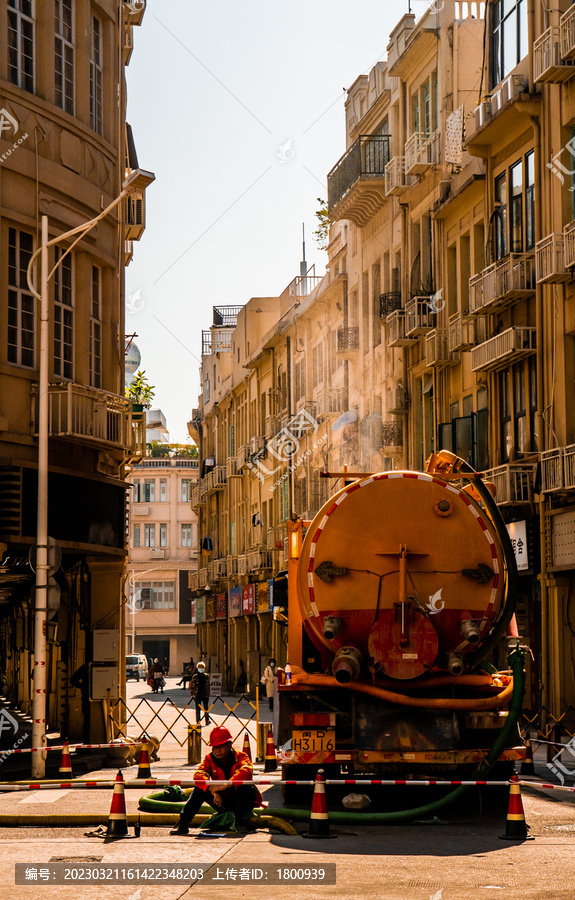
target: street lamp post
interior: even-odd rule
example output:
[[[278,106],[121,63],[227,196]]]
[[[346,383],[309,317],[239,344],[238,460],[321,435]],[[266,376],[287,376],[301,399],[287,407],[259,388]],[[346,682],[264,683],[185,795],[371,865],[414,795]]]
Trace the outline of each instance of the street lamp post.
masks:
[[[48,240],[48,216],[42,215],[41,245],[31,257],[27,272],[28,288],[40,303],[39,389],[38,394],[38,474],[37,541],[34,634],[34,660],[32,718],[32,746],[37,748],[46,746],[46,638],[48,571],[48,453],[49,419],[48,389],[49,379],[49,282],[64,258],[87,233],[131,192],[144,190],[156,177],[151,173],[136,168],[125,181],[120,195],[96,217],[75,228],[52,239]],[[78,235],[50,272],[48,252],[49,247]],[[43,778],[45,774],[45,761],[43,752],[34,752],[32,756],[32,778]],[[40,294],[35,288],[32,274],[35,261],[41,255]]]

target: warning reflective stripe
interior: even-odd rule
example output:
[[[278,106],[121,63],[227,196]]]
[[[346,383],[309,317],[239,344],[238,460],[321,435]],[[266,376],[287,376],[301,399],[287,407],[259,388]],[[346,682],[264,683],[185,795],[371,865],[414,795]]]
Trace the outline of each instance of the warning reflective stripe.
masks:
[[[324,528],[328,521],[328,516],[326,515],[324,515],[320,523],[320,532]]]
[[[453,493],[458,494],[460,493],[458,489],[453,486],[449,484],[445,486],[447,490]]]
[[[373,478],[370,477],[364,481],[363,480],[360,484],[360,487],[364,487],[369,484],[372,483],[373,483]]]

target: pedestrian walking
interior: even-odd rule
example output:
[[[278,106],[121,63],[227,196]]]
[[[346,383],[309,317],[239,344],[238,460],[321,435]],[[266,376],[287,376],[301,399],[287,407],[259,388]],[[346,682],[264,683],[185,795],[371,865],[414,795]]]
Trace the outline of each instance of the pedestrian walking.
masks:
[[[276,667],[276,661],[274,658],[270,658],[262,676],[261,683],[265,685],[267,698],[269,703],[269,709],[273,711],[274,680],[277,676]]]
[[[246,821],[252,814],[254,806],[259,806],[263,798],[252,780],[253,770],[251,761],[245,752],[233,750],[231,733],[226,727],[220,726],[213,729],[210,734],[210,743],[211,751],[204,759],[194,775],[195,786],[180,815],[179,824],[169,833],[173,835],[184,835],[189,833],[189,825],[204,803],[208,804],[217,812],[229,812],[234,814],[235,823],[242,829],[252,830]]]
[[[208,710],[210,691],[210,684],[209,677],[205,671],[205,664],[201,660],[197,665],[195,673],[192,676],[190,684],[190,692],[192,697],[195,701],[196,709],[196,723],[200,723],[202,709],[205,713],[205,724],[210,725],[210,719]]]

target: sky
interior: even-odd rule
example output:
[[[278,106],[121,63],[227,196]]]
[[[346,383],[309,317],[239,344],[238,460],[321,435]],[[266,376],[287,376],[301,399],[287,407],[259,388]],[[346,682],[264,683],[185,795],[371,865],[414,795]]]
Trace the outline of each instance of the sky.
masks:
[[[345,150],[344,100],[347,87],[386,55],[387,36],[407,9],[407,5],[358,0],[350,7],[349,0],[296,0],[283,4],[251,0],[240,5],[236,0],[148,0],[142,25],[134,29],[134,51],[127,71],[128,119],[133,129],[140,168],[153,171],[157,178],[146,193],[146,229],[126,273],[126,334],[136,333],[142,368],[156,392],[152,406],[163,409],[172,441],[185,442],[192,408],[198,406],[201,330],[211,327],[213,306],[243,305],[253,296],[277,296],[298,273],[302,252],[302,222],[306,233],[306,259],[323,275],[327,256],[313,243],[318,198],[327,199],[326,175]],[[417,19],[426,10],[427,0],[411,0]]]

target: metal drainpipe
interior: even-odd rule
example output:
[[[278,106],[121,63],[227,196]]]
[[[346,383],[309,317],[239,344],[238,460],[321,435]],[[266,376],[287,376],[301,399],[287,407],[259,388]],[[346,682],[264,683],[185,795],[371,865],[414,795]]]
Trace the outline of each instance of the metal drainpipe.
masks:
[[[289,335],[286,337],[287,375],[287,401],[288,415],[291,420],[293,414],[292,405],[292,369],[291,346],[291,339]],[[293,500],[293,474],[289,460],[287,473],[288,477],[288,519],[292,516],[294,507]]]

